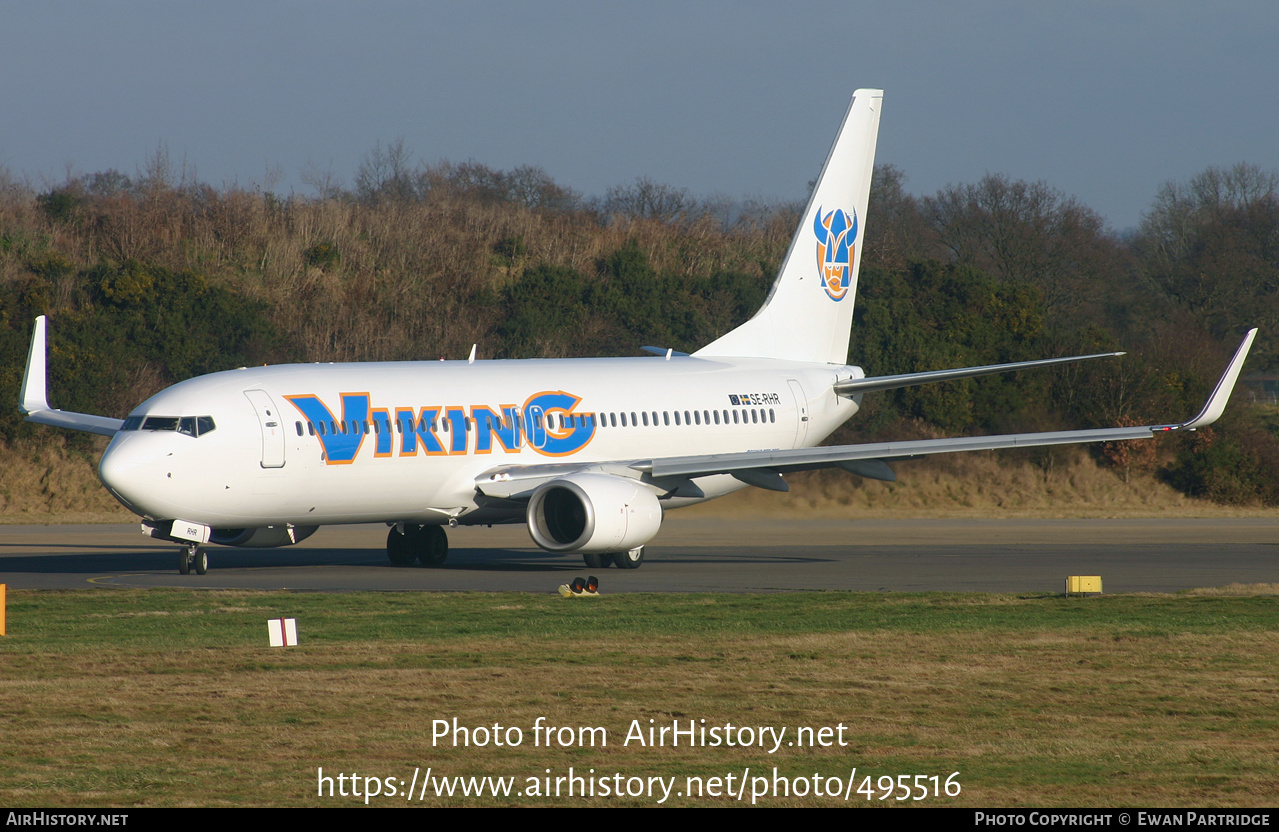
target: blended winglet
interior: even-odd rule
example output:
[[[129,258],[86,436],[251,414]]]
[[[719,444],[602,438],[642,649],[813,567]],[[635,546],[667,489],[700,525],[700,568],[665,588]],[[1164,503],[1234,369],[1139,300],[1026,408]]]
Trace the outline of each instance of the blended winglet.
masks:
[[[30,414],[51,409],[47,401],[46,340],[46,317],[42,315],[36,318],[31,344],[20,393],[20,409],[23,414]]]
[[[1175,425],[1156,426],[1153,430],[1161,431],[1182,430],[1192,430],[1212,424],[1221,416],[1232,393],[1243,365],[1258,332],[1257,328],[1253,328],[1248,331],[1239,347],[1236,351],[1201,412],[1189,421]]]
[[[89,414],[75,413],[51,408],[47,400],[47,322],[45,316],[37,316],[20,393],[19,409],[30,422],[108,436],[112,436],[121,429],[123,420]]]

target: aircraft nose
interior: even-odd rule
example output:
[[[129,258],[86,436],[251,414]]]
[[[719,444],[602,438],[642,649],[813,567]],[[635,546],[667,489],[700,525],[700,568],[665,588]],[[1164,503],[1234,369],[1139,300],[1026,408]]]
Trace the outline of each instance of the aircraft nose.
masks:
[[[99,465],[99,476],[106,487],[128,508],[139,514],[147,514],[148,494],[154,494],[161,476],[155,461],[145,447],[146,443],[137,441],[141,437],[135,436],[122,437],[117,436],[104,453]]]

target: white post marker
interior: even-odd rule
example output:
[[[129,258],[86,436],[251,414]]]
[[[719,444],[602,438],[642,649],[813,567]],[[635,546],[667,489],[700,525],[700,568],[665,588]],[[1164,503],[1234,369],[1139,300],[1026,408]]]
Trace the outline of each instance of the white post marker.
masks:
[[[297,646],[298,642],[296,619],[286,618],[268,620],[268,627],[270,646],[275,647]]]

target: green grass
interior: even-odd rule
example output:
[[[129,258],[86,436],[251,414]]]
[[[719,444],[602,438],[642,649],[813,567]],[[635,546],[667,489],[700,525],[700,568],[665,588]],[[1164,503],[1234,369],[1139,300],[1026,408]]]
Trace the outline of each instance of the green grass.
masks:
[[[14,591],[9,594],[8,637],[0,641],[0,709],[9,717],[0,748],[0,800],[9,805],[347,805],[360,799],[317,797],[317,769],[408,781],[416,768],[442,773],[526,777],[565,775],[568,769],[678,778],[778,771],[792,777],[867,775],[960,775],[962,794],[923,801],[934,805],[1269,805],[1279,790],[1279,765],[1272,746],[1279,718],[1279,604],[1273,596],[1190,595],[1102,596],[816,593],[763,595],[618,595],[585,602],[525,594],[203,592],[179,590]],[[821,748],[648,748],[621,744],[633,719],[661,726],[675,719],[788,729],[843,725],[847,745]],[[455,718],[464,726],[516,726],[526,741],[516,748],[433,746],[432,720]],[[534,748],[531,729],[538,716],[557,726],[603,726],[610,738],[607,748]],[[430,798],[421,804],[652,805],[652,798]],[[267,618],[297,617],[302,646],[285,650],[266,647]],[[843,800],[812,796],[762,799],[767,805],[825,805]],[[667,803],[708,805],[730,798],[671,798]]]

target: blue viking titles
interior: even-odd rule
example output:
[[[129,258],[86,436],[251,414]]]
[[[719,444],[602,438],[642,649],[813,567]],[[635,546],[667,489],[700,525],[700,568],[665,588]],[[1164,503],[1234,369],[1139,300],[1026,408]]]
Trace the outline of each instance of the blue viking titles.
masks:
[[[504,404],[372,407],[369,392],[340,394],[340,416],[315,394],[299,394],[285,397],[306,420],[305,433],[314,436],[323,448],[326,465],[352,464],[366,445],[371,445],[374,458],[425,457],[467,454],[518,453],[527,447],[544,456],[566,456],[582,450],[596,434],[594,416],[575,412],[582,398],[563,391],[544,391],[530,395],[523,405]]]

